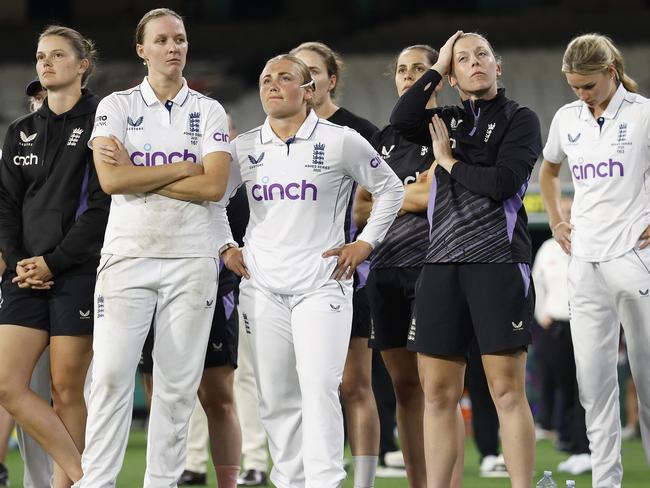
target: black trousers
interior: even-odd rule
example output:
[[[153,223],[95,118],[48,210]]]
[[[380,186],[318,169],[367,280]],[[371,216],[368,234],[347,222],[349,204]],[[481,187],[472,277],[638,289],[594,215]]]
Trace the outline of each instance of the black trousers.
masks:
[[[548,335],[549,345],[545,353],[551,365],[554,382],[562,400],[561,414],[563,422],[567,427],[569,436],[570,450],[572,454],[590,453],[588,439],[586,434],[585,411],[579,401],[574,352],[569,322],[565,321],[554,321],[547,331]]]

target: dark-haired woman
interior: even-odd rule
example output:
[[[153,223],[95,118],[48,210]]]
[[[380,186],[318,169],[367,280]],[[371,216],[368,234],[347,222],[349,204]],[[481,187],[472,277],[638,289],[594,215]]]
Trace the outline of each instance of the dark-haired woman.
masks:
[[[347,433],[353,458],[355,487],[368,487],[373,486],[378,459],[379,439],[379,419],[371,381],[372,350],[367,347],[370,334],[370,317],[365,288],[367,271],[362,265],[355,274],[355,288],[353,292],[353,314],[351,334],[341,387],[341,393],[347,425]],[[378,130],[374,124],[336,104],[344,66],[342,58],[328,46],[319,42],[304,42],[290,52],[304,62],[309,68],[314,84],[313,107],[319,117],[341,126],[347,126],[358,131],[368,142]],[[355,185],[348,203],[345,222],[345,234],[346,242],[352,242],[356,237],[358,230],[352,217],[352,206],[356,189]]]
[[[170,9],[154,9],[143,16],[136,30],[136,52],[147,67],[147,76],[138,87],[111,94],[100,102],[91,142],[99,181],[112,200],[95,290],[96,319],[92,384],[88,413],[87,444],[82,461],[84,476],[79,485],[90,488],[113,486],[123,461],[132,413],[134,375],[150,325],[155,317],[153,357],[153,389],[148,437],[147,465],[143,487],[175,487],[184,466],[187,428],[201,378],[217,295],[219,240],[217,221],[225,216],[225,208],[216,203],[224,194],[231,159],[226,113],[218,102],[189,89],[182,75],[188,49],[187,36],[182,18]],[[230,480],[236,480],[239,459],[237,455],[228,468]]]
[[[531,172],[541,150],[540,125],[535,113],[507,98],[497,83],[502,68],[489,42],[480,34],[456,32],[441,49],[438,61],[399,99],[390,121],[401,136],[419,144],[432,145],[437,164],[428,174],[431,184],[428,205],[430,243],[416,292],[416,316],[409,335],[408,348],[418,353],[418,366],[425,397],[424,430],[428,488],[449,486],[457,448],[456,419],[458,402],[462,394],[467,352],[472,340],[477,340],[488,383],[499,417],[504,455],[513,487],[530,487],[534,460],[534,431],[532,417],[525,393],[526,349],[531,340],[529,329],[534,307],[534,294],[530,275],[531,247],[523,198]],[[448,73],[451,86],[457,87],[463,106],[449,106],[427,110],[426,105],[435,87]]]
[[[39,110],[17,120],[10,126],[4,144],[0,173],[0,251],[7,266],[2,281],[2,300],[0,310],[0,401],[27,433],[43,446],[57,464],[53,482],[55,487],[68,487],[81,477],[80,454],[84,447],[86,408],[83,393],[87,370],[92,358],[93,304],[92,292],[101,244],[108,214],[109,197],[101,190],[87,144],[92,129],[98,99],[84,88],[94,66],[95,52],[92,43],[76,31],[62,26],[51,26],[41,33],[36,54],[36,68],[41,85],[47,90],[47,99]],[[28,388],[35,364],[49,343],[50,347],[53,408]]]

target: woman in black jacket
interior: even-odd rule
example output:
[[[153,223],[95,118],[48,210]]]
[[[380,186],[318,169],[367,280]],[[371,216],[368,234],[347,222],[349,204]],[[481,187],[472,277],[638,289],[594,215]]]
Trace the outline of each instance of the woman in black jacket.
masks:
[[[0,167],[0,251],[7,267],[2,280],[2,301],[0,305],[0,374],[0,402],[26,431],[46,449],[56,463],[53,487],[68,487],[81,477],[80,453],[84,446],[86,411],[83,393],[87,370],[92,357],[93,295],[95,277],[110,201],[100,188],[87,142],[92,130],[98,98],[83,88],[92,70],[95,56],[93,44],[76,31],[62,26],[50,26],[40,35],[36,56],[36,67],[40,82],[47,91],[47,99],[39,110],[12,123],[6,135]],[[30,377],[35,364],[49,342],[50,346],[53,408],[29,389]]]
[[[534,461],[534,432],[532,416],[525,396],[525,367],[527,346],[532,341],[529,329],[534,307],[534,295],[530,275],[531,245],[523,199],[531,172],[541,150],[540,125],[535,113],[508,99],[497,84],[501,66],[489,42],[482,35],[458,31],[441,48],[438,61],[398,101],[390,121],[399,134],[417,144],[432,145],[437,164],[428,172],[431,183],[428,206],[430,244],[416,293],[416,319],[409,335],[408,348],[417,352],[420,377],[425,395],[424,432],[428,487],[449,486],[456,450],[456,411],[461,396],[468,348],[473,338],[477,340],[490,389],[499,416],[504,455],[513,487],[530,487]],[[443,76],[448,74],[451,85],[458,89],[463,104],[427,110],[425,106],[432,92]]]

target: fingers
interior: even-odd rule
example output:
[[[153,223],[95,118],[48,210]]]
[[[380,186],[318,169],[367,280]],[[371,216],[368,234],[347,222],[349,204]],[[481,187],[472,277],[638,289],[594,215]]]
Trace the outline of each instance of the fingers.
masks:
[[[436,114],[433,118],[436,125],[436,130],[439,136],[439,138],[444,139],[448,139],[449,135],[448,134],[447,128],[443,120]]]
[[[110,137],[116,145],[118,150],[120,151],[125,149],[124,146],[120,140],[116,137],[112,135]]]
[[[324,258],[336,256],[340,256],[344,248],[345,247],[341,247],[337,248],[333,248],[326,251],[322,254],[323,259]]]
[[[436,114],[432,117],[431,122],[429,125],[429,129],[431,136],[433,142],[438,142],[449,138],[447,128],[443,120]]]
[[[239,249],[230,251],[230,254],[224,262],[227,268],[229,269],[237,275],[246,279],[250,279],[250,274],[247,268],[241,251]]]

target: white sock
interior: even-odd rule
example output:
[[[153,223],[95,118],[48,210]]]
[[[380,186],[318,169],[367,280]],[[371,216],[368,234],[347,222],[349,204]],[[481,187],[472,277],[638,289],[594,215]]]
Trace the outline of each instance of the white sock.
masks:
[[[354,488],[373,488],[378,461],[378,456],[353,456],[354,474]]]

